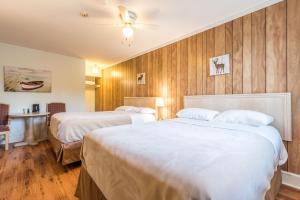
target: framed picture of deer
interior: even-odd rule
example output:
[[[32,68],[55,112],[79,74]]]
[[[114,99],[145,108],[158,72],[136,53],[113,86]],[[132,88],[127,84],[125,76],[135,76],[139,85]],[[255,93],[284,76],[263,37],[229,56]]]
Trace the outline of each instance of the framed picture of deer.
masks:
[[[137,83],[138,85],[142,85],[146,84],[145,79],[145,73],[138,73],[137,76]]]
[[[214,57],[210,58],[210,76],[221,75],[230,73],[230,55],[228,54],[216,57]]]

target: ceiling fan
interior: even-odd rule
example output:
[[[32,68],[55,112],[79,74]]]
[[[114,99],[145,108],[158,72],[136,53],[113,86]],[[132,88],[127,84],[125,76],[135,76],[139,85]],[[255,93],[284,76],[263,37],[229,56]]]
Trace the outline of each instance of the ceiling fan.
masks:
[[[118,6],[120,14],[119,15],[120,19],[122,20],[123,26],[122,32],[126,43],[128,40],[128,45],[130,46],[132,41],[132,37],[134,32],[133,28],[137,19],[137,14],[132,11],[128,10],[125,6]]]
[[[152,28],[156,28],[158,27],[157,25],[142,23],[137,23],[138,15],[133,11],[128,9],[124,6],[123,5],[119,5],[118,8],[119,15],[118,15],[121,22],[122,23],[114,24],[104,24],[94,23],[95,25],[106,26],[116,26],[122,28],[123,42],[121,43],[131,46],[133,41],[134,30],[135,28],[138,29],[148,27]],[[82,10],[80,14],[82,17],[87,18],[89,17],[89,13],[87,11],[83,10]]]

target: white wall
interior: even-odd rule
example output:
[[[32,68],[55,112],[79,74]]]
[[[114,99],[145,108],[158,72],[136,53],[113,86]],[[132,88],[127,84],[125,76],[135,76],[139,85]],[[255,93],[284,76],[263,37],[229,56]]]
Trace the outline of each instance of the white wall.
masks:
[[[50,102],[66,102],[67,111],[85,111],[85,87],[84,83],[85,75],[85,61],[80,59],[47,52],[0,43],[0,102],[10,104],[10,113],[18,113],[22,112],[22,109],[30,107],[34,103],[39,103],[42,111],[46,111],[46,104]],[[7,66],[24,67],[42,69],[46,69],[52,71],[52,93],[30,93],[8,92],[4,92],[4,87],[3,66]],[[13,120],[11,123],[11,142],[22,141],[24,134],[24,122],[21,120]]]

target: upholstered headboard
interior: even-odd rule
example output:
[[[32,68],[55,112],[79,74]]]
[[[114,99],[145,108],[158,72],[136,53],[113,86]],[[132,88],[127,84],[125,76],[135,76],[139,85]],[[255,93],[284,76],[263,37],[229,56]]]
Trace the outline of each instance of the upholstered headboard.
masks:
[[[126,106],[130,106],[145,107],[149,107],[155,109],[156,97],[124,97],[124,105]]]
[[[192,96],[184,96],[184,108],[193,107],[198,107],[223,111],[231,109],[242,109],[253,110],[265,113],[275,118],[272,125],[279,130],[283,140],[288,141],[292,141],[292,122],[291,118],[292,114],[291,109],[291,93],[265,93],[263,94],[246,94],[224,95],[214,95]]]

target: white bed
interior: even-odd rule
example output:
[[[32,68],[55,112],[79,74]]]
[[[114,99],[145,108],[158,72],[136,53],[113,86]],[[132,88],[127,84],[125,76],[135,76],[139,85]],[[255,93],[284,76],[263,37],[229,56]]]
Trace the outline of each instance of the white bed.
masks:
[[[52,116],[48,133],[48,138],[52,146],[57,158],[57,161],[62,163],[64,165],[74,162],[80,161],[80,151],[83,137],[87,133],[97,129],[106,127],[123,125],[128,124],[141,124],[157,120],[155,114],[145,114],[133,112],[117,111],[107,111],[105,112],[90,112],[68,113],[58,113]],[[156,97],[124,97],[124,105],[129,106],[146,107],[155,109]]]
[[[82,155],[87,170],[107,199],[114,200],[122,199],[127,200],[153,199],[158,195],[160,199],[166,199],[171,191],[176,199],[216,199],[223,200],[262,199],[269,188],[272,177],[278,165],[286,161],[287,155],[279,134],[273,127],[256,128],[242,125],[216,124],[187,119],[175,119],[173,120],[147,124],[140,126],[128,126],[112,127],[94,131],[86,136],[83,145]],[[152,178],[145,179],[144,174],[148,174]],[[133,193],[127,191],[140,191]],[[150,193],[156,189],[156,193]]]
[[[99,128],[129,124],[141,124],[155,121],[155,115],[151,114],[144,114],[131,112],[119,111],[108,111],[104,112],[82,112],[78,113],[74,112],[58,113],[52,116],[50,124],[50,128],[51,132],[55,138],[64,143],[68,143],[77,141],[82,140],[85,134]]]
[[[106,199],[112,200],[169,199],[184,199],[247,200],[253,200],[264,199],[266,193],[271,187],[271,180],[278,167],[287,161],[287,153],[279,133],[276,128],[280,127],[284,130],[290,130],[290,124],[288,120],[280,121],[281,117],[278,113],[284,116],[290,116],[290,94],[271,94],[274,96],[262,95],[249,95],[254,100],[249,107],[262,109],[275,118],[275,128],[271,126],[253,127],[253,126],[201,121],[188,119],[176,119],[150,123],[136,126],[127,125],[96,130],[86,135],[83,143],[82,154],[83,167]],[[185,98],[185,107],[205,106],[222,100],[222,96],[211,96],[209,101],[204,100],[200,97]],[[236,108],[247,109],[247,98],[234,96],[229,95],[223,98],[233,98],[241,104],[235,104]],[[284,132],[283,138],[288,139],[292,137],[290,133]],[[227,107],[232,109],[234,102]],[[272,109],[268,106],[261,106],[269,103]],[[261,101],[254,101],[259,97]]]

